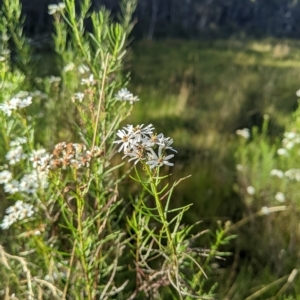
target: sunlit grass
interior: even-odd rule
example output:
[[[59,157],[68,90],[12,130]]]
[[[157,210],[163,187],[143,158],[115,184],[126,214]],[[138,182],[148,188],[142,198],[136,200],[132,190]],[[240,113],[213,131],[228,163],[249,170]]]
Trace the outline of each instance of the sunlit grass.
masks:
[[[237,194],[237,184],[236,161],[234,157],[237,148],[242,147],[235,136],[236,129],[257,126],[260,132],[265,116],[268,114],[270,122],[268,127],[268,143],[274,143],[280,139],[287,124],[291,121],[291,113],[297,108],[297,97],[295,93],[300,88],[300,41],[265,39],[265,40],[202,40],[202,41],[160,40],[160,41],[140,41],[132,47],[132,89],[140,95],[142,102],[136,105],[135,114],[131,116],[131,123],[147,120],[172,135],[178,150],[179,162],[173,173],[193,174],[193,176],[177,189],[174,201],[178,205],[193,201],[193,209],[187,215],[185,220],[192,223],[200,219],[204,221],[204,224],[213,224],[217,219],[237,221],[248,215],[243,196]],[[274,243],[274,247],[283,247],[290,233],[282,232],[290,212],[253,221],[253,225],[242,227],[236,245],[230,249],[237,255],[220,263],[225,267],[219,269],[220,290],[222,299],[265,299],[278,294],[276,299],[290,299],[282,295],[292,290],[297,294],[297,277],[293,278],[293,285],[285,284],[288,277],[282,276],[280,281],[273,269],[279,270],[281,267],[272,265],[272,262],[278,250],[270,248],[268,251],[258,247],[263,236],[265,249]],[[272,181],[269,174],[274,160],[272,152],[264,147],[260,148],[258,139],[253,145],[253,153],[257,154],[249,178],[255,182],[256,186],[267,193],[278,188],[276,181]],[[294,259],[280,261],[285,272],[292,272]],[[259,205],[266,205],[264,196],[250,205],[251,209],[260,209]],[[260,225],[269,228],[261,235]],[[277,233],[271,229],[278,228],[278,242],[274,240]],[[263,160],[259,160],[260,155],[265,151]],[[293,194],[296,198],[298,193],[294,191]],[[292,220],[290,226],[296,226]],[[268,205],[277,205],[273,202]]]

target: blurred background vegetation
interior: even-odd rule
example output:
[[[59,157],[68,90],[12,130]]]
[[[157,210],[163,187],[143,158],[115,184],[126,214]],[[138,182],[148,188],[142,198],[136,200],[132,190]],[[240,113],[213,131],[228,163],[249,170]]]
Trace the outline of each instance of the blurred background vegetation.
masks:
[[[225,260],[219,260],[210,267],[215,270],[212,282],[218,282],[218,299],[300,299],[300,280],[296,273],[299,268],[300,254],[299,250],[300,234],[300,197],[297,182],[283,183],[269,174],[271,170],[279,167],[284,170],[298,167],[299,160],[297,151],[284,160],[276,152],[286,131],[300,132],[297,113],[298,101],[295,93],[300,87],[300,43],[297,39],[300,34],[299,22],[300,12],[300,1],[294,0],[201,0],[140,0],[135,16],[137,21],[124,74],[131,73],[130,90],[142,99],[136,104],[128,122],[135,123],[153,123],[158,131],[174,138],[174,146],[178,151],[173,177],[178,178],[191,174],[191,178],[177,187],[174,206],[194,203],[193,208],[186,214],[185,223],[203,222],[203,228],[214,228],[218,220],[229,221],[238,225],[233,231],[239,236],[225,249],[233,254]],[[54,1],[24,1],[25,30],[36,50],[36,62],[44,66],[41,76],[57,75],[59,66],[54,64],[50,39],[52,27],[46,6]],[[117,12],[118,0],[94,1],[94,10],[103,5],[111,9],[114,16]],[[250,127],[251,137],[247,140],[237,136],[236,130]],[[279,186],[286,196],[284,207],[273,196],[279,191]],[[272,213],[261,208],[283,207]],[[255,189],[255,195],[246,191],[249,185]],[[124,194],[134,189],[125,185]],[[211,243],[208,237],[206,243]]]

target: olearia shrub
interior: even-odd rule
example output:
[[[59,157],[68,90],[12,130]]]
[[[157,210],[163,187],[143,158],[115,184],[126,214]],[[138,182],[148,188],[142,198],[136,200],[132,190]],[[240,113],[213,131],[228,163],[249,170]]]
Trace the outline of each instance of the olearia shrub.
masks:
[[[299,270],[299,251],[296,250],[299,244],[300,237],[299,232],[299,215],[300,211],[299,184],[300,179],[299,172],[300,136],[299,107],[292,116],[290,122],[286,127],[282,139],[273,140],[267,135],[270,116],[265,114],[263,125],[260,131],[255,126],[251,131],[247,129],[238,130],[237,133],[240,137],[239,145],[236,154],[237,182],[235,189],[239,194],[244,206],[243,219],[234,226],[237,231],[242,230],[247,237],[245,241],[237,240],[239,251],[247,249],[249,258],[267,262],[255,271],[265,277],[268,272],[269,287],[256,294],[265,298],[269,295],[277,297],[283,297],[293,294],[298,295],[300,290],[296,287],[299,282],[297,274]],[[265,279],[259,278],[256,284]],[[278,280],[277,284],[270,284]],[[245,297],[250,295],[246,293]]]
[[[182,224],[183,213],[192,205],[177,208],[172,206],[172,191],[185,177],[169,185],[169,175],[164,175],[166,168],[174,166],[172,160],[176,152],[172,146],[173,140],[155,132],[153,125],[128,125],[119,130],[121,123],[130,113],[134,103],[140,100],[126,88],[129,76],[124,76],[123,63],[126,52],[128,36],[132,28],[132,15],[137,4],[136,0],[124,0],[120,2],[121,13],[115,21],[105,9],[91,10],[91,1],[85,0],[77,7],[74,0],[66,0],[62,3],[49,5],[49,14],[53,15],[53,45],[58,74],[36,78],[30,64],[34,59],[29,41],[22,33],[21,7],[18,0],[14,0],[9,4],[4,0],[0,20],[1,42],[0,65],[1,90],[0,101],[1,145],[0,189],[2,218],[0,225],[0,290],[5,299],[174,299],[213,299],[217,284],[204,285],[211,271],[210,262],[227,253],[218,252],[220,245],[228,243],[231,237],[227,235],[229,224],[219,224],[219,230],[212,236],[216,240],[208,248],[199,248],[196,242],[207,230],[193,234],[198,224],[191,226]],[[127,176],[133,172],[131,178],[141,186],[142,192],[127,198],[119,194],[119,187]],[[124,169],[125,163],[113,158],[121,150],[133,165]],[[15,56],[10,55],[9,44],[15,45]],[[86,23],[91,25],[88,31],[85,27]]]

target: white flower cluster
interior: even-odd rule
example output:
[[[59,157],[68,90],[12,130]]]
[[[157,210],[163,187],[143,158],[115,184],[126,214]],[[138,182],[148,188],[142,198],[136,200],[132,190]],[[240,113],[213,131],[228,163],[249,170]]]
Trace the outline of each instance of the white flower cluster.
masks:
[[[81,85],[86,85],[91,86],[95,84],[96,82],[92,73],[88,78],[85,78],[81,79]]]
[[[76,100],[79,100],[77,101],[82,102],[85,96],[85,94],[81,92],[78,92],[74,94]]]
[[[285,132],[284,135],[284,137],[282,141],[283,148],[287,149],[288,150],[293,149],[296,144],[300,144],[300,134],[293,132]]]
[[[51,156],[44,148],[40,148],[42,149],[35,150],[34,149],[30,155],[30,158],[29,158],[32,163],[33,168],[38,170],[40,171],[44,171],[43,166],[48,162],[51,157]]]
[[[79,66],[78,65],[78,70],[80,74],[84,74],[90,72],[90,71],[89,67],[83,64]]]
[[[280,148],[277,150],[277,154],[281,156],[287,156],[289,155],[289,151],[293,149],[296,145],[300,145],[300,134],[290,131],[292,132],[286,132],[284,133],[284,137],[282,141],[282,148]],[[300,154],[300,152],[297,153]]]
[[[6,115],[11,117],[12,111],[16,110],[20,108],[20,109],[24,108],[28,106],[32,103],[32,98],[33,97],[29,96],[23,98],[17,95],[16,96],[7,101],[3,103],[0,103],[0,110]]]
[[[0,226],[3,230],[7,229],[13,224],[18,221],[23,220],[30,217],[34,214],[33,205],[27,204],[20,200],[18,200],[15,204],[14,206],[11,206],[6,209],[6,214]]]
[[[42,165],[47,161],[50,155],[46,151],[45,149],[35,150],[28,155],[25,154],[21,145],[26,142],[26,138],[18,138],[11,142],[10,143],[11,148],[8,152],[5,157],[10,165],[14,165],[23,159],[28,157],[32,164],[33,169],[31,173],[26,174],[18,181],[13,178],[13,174],[8,170],[6,170],[7,166],[3,168],[5,169],[0,173],[0,184],[4,184],[4,191],[9,194],[22,193],[31,194],[35,194],[39,188],[45,189],[48,185],[47,176],[48,175],[47,170],[42,169]]]
[[[300,169],[292,168],[294,169],[287,170],[284,174],[287,178],[291,180],[295,180],[299,182],[300,182]]]
[[[48,5],[48,14],[51,15],[52,15],[63,10],[64,10],[65,6],[65,4],[64,3],[60,3],[58,4],[52,4]]]
[[[63,72],[65,72],[66,73],[71,71],[75,68],[75,64],[72,62],[68,63],[65,67],[64,65]]]
[[[270,175],[273,176],[280,178],[284,178],[285,177],[290,180],[295,180],[299,182],[300,182],[300,169],[294,168],[293,168],[284,172],[280,170],[276,169],[271,170]]]
[[[13,180],[13,175],[10,171],[6,170],[0,172],[0,184],[4,184],[4,191],[9,194],[21,193],[30,194],[35,194],[37,191],[39,187],[45,189],[48,185],[47,177],[47,173],[45,172],[39,172],[34,170],[32,173],[26,174],[18,181],[14,179]]]
[[[166,137],[161,133],[159,134],[155,134],[154,131],[155,128],[151,124],[145,127],[143,124],[135,127],[133,125],[129,125],[125,126],[122,130],[118,130],[117,134],[120,139],[113,142],[117,144],[121,144],[119,148],[119,152],[123,150],[125,157],[129,157],[129,161],[135,161],[135,164],[140,161],[146,162],[146,164],[150,166],[151,169],[165,165],[170,166],[175,165],[167,160],[171,159],[175,154],[166,155],[166,150],[177,151],[171,147],[172,142],[173,144],[173,139]],[[153,151],[157,149],[157,152]]]
[[[271,169],[270,175],[273,176],[280,178],[283,178],[284,176],[284,172],[282,170],[274,169],[272,171]]]
[[[240,129],[236,130],[236,134],[239,136],[244,137],[242,138],[249,139],[250,137],[250,130],[247,128],[243,128],[245,129]]]
[[[27,143],[27,139],[23,137],[19,138],[17,138],[13,141],[10,142],[10,149],[7,153],[5,157],[7,161],[8,161],[10,165],[14,165],[21,161],[22,160],[24,160],[27,156],[23,151],[22,143],[23,144]]]
[[[131,105],[132,104],[134,103],[132,102],[136,102],[140,100],[138,97],[139,96],[135,96],[126,88],[122,88],[115,96],[116,100],[123,101],[129,101]]]

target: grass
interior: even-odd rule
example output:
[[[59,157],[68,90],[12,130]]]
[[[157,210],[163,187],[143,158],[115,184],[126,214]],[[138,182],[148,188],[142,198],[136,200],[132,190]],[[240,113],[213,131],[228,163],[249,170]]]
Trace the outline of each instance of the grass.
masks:
[[[235,131],[240,128],[256,126],[262,127],[265,114],[269,115],[268,138],[272,144],[280,139],[286,126],[291,120],[291,114],[297,107],[297,99],[295,92],[300,88],[300,42],[291,40],[264,39],[266,40],[212,40],[186,41],[174,40],[140,41],[133,44],[130,68],[132,72],[131,90],[140,96],[141,100],[135,107],[135,113],[130,116],[131,123],[152,123],[160,130],[173,137],[178,151],[176,167],[173,173],[177,178],[181,174],[193,174],[191,178],[177,187],[175,201],[178,206],[193,202],[193,209],[187,213],[185,221],[193,223],[200,220],[211,226],[218,220],[230,220],[235,222],[245,217],[245,205],[235,188],[237,176],[234,154],[240,145],[235,136]],[[236,270],[232,266],[232,257],[222,262],[218,278],[223,299],[245,299],[249,294],[254,294],[253,299],[263,299],[276,295],[286,278],[280,284],[272,266],[268,262],[268,254],[254,246],[261,243],[258,223],[256,229],[250,235],[247,226],[239,231],[238,242],[231,245],[228,250],[238,254]],[[297,296],[296,283],[290,285],[286,290],[292,289]],[[285,263],[295,267],[295,261],[286,259]],[[255,241],[253,245],[249,245],[249,238]],[[286,218],[282,217],[279,222],[286,222]],[[276,284],[268,286],[272,281]]]
[[[282,134],[292,112],[297,106],[297,99],[295,92],[300,86],[300,59],[299,42],[293,41],[267,40],[259,41],[213,40],[191,41],[169,40],[154,41],[139,41],[133,45],[130,69],[132,73],[131,89],[143,99],[135,107],[135,112],[130,118],[133,123],[145,123],[152,122],[159,130],[163,129],[173,136],[177,146],[180,150],[179,155],[183,161],[178,168],[189,173],[189,169],[198,170],[194,180],[190,180],[185,185],[193,184],[198,187],[198,176],[205,178],[209,177],[215,179],[207,180],[211,183],[200,191],[200,195],[208,195],[210,189],[221,191],[220,195],[209,200],[218,203],[223,202],[223,196],[231,188],[234,179],[235,167],[232,153],[236,146],[235,131],[240,128],[249,127],[256,125],[261,126],[265,113],[270,115],[270,124],[269,133],[274,139]],[[211,204],[211,215],[220,215],[219,205]],[[183,188],[193,191],[195,187],[191,186]],[[207,216],[207,211],[200,217]],[[228,208],[231,213],[233,208]]]

